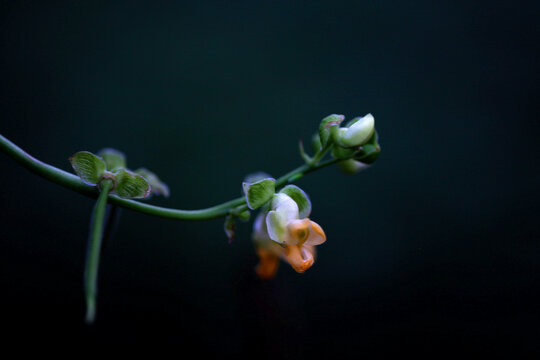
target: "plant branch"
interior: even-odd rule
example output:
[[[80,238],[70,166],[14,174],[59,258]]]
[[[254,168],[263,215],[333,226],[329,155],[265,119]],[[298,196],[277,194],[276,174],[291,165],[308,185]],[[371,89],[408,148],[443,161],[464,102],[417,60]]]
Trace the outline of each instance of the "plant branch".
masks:
[[[98,272],[103,232],[103,223],[107,202],[107,196],[113,185],[112,180],[107,180],[102,182],[101,192],[95,205],[91,220],[90,233],[85,267],[84,280],[85,295],[87,308],[86,317],[86,322],[90,324],[94,322],[96,310],[96,304],[97,288]]]
[[[24,167],[37,175],[57,184],[86,196],[97,199],[100,193],[97,188],[86,184],[77,176],[42,162],[34,158],[2,135],[0,135],[0,150],[12,158]],[[227,215],[231,209],[246,204],[245,197],[240,197],[216,206],[197,210],[186,210],[167,208],[146,204],[138,201],[123,199],[117,196],[109,194],[107,202],[124,208],[150,215],[166,218],[181,220],[204,220],[216,218]],[[338,162],[342,160],[336,159],[331,159],[326,161],[315,163],[305,164],[293,170],[277,179],[276,184],[277,188],[292,183],[307,174]],[[318,161],[324,154],[317,153],[315,157]]]

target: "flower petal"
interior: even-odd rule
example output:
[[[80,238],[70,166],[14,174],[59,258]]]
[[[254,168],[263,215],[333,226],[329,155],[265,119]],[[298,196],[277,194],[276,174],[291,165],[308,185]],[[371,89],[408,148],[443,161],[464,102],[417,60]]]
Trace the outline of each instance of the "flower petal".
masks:
[[[285,219],[289,221],[291,220],[295,220],[299,218],[299,209],[298,204],[288,195],[283,193],[279,193],[274,195],[272,202],[272,209],[276,211],[281,214]]]
[[[257,254],[259,257],[259,263],[256,268],[256,272],[258,276],[262,279],[270,279],[274,277],[278,269],[279,265],[279,257],[272,252],[266,249],[258,248],[257,250]]]
[[[279,243],[283,243],[287,240],[286,231],[286,227],[287,221],[283,214],[279,212],[274,210],[269,212],[266,217],[266,224],[269,237],[274,241]]]
[[[321,226],[315,222],[310,220],[309,223],[309,235],[306,241],[305,242],[306,245],[310,245],[312,246],[319,245],[325,242],[326,240],[326,236]]]
[[[303,244],[307,240],[310,233],[310,228],[309,230],[310,223],[310,219],[303,219],[299,220],[292,220],[287,223],[288,237],[289,238],[286,242],[289,244]]]
[[[299,213],[298,217],[302,219],[308,217],[311,212],[311,202],[308,195],[301,189],[295,185],[287,185],[279,192],[287,195],[293,199],[297,204],[299,209]]]
[[[293,269],[299,273],[303,273],[313,265],[314,261],[313,253],[308,250],[310,249],[302,246],[292,245],[286,247],[285,253],[283,255],[284,259],[293,267]]]
[[[342,144],[346,147],[352,147],[359,146],[365,144],[369,140],[372,135],[374,131],[375,126],[374,122],[375,122],[374,118],[372,114],[368,114],[361,118],[349,127],[347,131],[341,136],[340,140]]]

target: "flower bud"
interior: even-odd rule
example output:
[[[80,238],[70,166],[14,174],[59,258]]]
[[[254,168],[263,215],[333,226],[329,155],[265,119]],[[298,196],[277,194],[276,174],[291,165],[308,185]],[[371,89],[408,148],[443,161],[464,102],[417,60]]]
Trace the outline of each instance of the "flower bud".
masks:
[[[338,166],[343,173],[348,174],[353,174],[361,171],[366,169],[370,166],[359,161],[357,161],[353,159],[346,159],[348,160],[339,161]]]
[[[331,136],[332,129],[338,127],[344,119],[344,115],[333,114],[326,117],[321,121],[319,129],[320,140],[322,147],[326,146]]]
[[[360,146],[366,143],[372,136],[375,128],[374,117],[370,114],[368,114],[361,118],[353,120],[350,127],[337,128],[332,130],[332,135],[335,142],[342,147],[348,148],[352,148]]]

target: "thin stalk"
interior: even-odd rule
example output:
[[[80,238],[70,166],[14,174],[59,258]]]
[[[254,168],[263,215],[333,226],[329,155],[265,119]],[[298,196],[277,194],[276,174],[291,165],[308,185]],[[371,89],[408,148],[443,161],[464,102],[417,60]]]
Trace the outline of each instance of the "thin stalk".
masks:
[[[21,165],[32,172],[52,182],[79,193],[88,197],[97,198],[100,194],[99,190],[94,186],[87,185],[77,176],[37,160],[6,138],[0,135],[0,151],[5,153],[16,161]],[[232,200],[212,207],[196,210],[186,210],[167,208],[147,204],[137,201],[124,199],[108,194],[108,203],[146,214],[160,217],[181,220],[206,220],[225,216],[234,208],[246,204],[245,197],[240,197]],[[277,179],[276,186],[278,188],[293,182],[307,174],[338,162],[342,160],[335,159],[319,162],[329,149],[326,149],[316,154],[316,162],[305,164],[293,170]]]
[[[107,196],[113,185],[112,181],[102,181],[100,194],[94,208],[91,221],[89,241],[84,276],[84,283],[86,303],[86,321],[89,325],[94,322],[96,311],[97,283],[98,279],[98,272],[103,232],[103,223],[107,202]]]

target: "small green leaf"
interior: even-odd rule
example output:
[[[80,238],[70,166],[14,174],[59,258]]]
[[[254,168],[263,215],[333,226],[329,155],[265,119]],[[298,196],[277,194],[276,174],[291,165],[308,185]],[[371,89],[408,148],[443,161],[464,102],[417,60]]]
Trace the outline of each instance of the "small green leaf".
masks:
[[[96,185],[99,181],[101,176],[105,172],[106,168],[105,162],[102,158],[97,156],[90,152],[86,151],[81,151],[73,155],[69,160],[76,174],[86,183],[90,185]]]
[[[115,173],[117,182],[116,183],[115,193],[119,196],[123,198],[131,199],[136,198],[145,198],[150,194],[151,188],[149,184],[146,179],[139,175],[129,171],[125,170],[120,170]]]
[[[107,171],[115,172],[121,169],[126,169],[126,160],[125,155],[121,152],[115,149],[109,148],[104,148],[98,152],[98,155],[103,158],[107,166]]]
[[[224,227],[224,229],[225,233],[229,240],[229,245],[234,240],[236,227],[235,218],[233,215],[228,215],[225,220]]]
[[[275,179],[271,178],[266,178],[253,183],[243,182],[243,189],[248,207],[252,210],[257,209],[271,199],[275,192]]]
[[[162,182],[156,174],[145,168],[139,168],[134,172],[142,176],[147,180],[151,187],[151,194],[160,195],[167,197],[171,194],[168,187],[164,182]]]
[[[295,185],[287,185],[279,192],[286,194],[294,200],[298,206],[299,210],[299,217],[300,219],[308,217],[311,212],[311,202],[307,194],[301,189]]]
[[[321,121],[319,129],[319,134],[321,143],[323,147],[329,142],[331,128],[335,126],[339,126],[344,119],[344,115],[333,114],[326,117]]]

